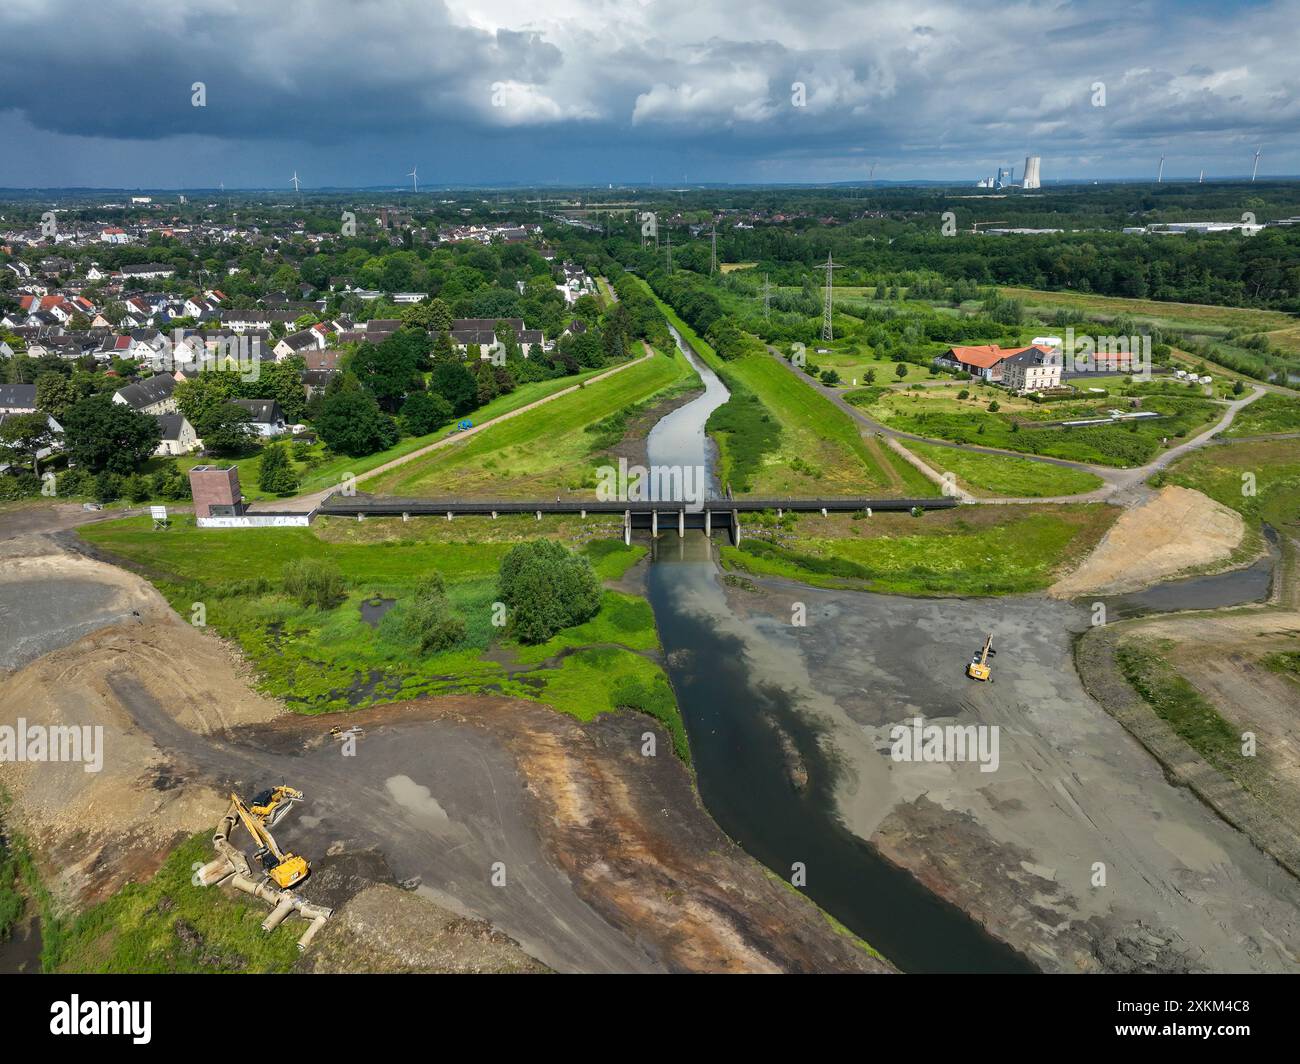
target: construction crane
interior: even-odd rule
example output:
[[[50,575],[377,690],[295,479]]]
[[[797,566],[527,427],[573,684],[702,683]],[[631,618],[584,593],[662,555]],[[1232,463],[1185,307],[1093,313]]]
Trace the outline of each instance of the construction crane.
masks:
[[[966,671],[969,677],[982,681],[991,681],[991,668],[988,662],[990,657],[996,654],[991,645],[992,641],[992,635],[990,632],[983,645],[982,650],[974,655]]]
[[[271,933],[294,911],[310,924],[297,943],[299,950],[305,950],[318,931],[332,915],[332,909],[312,903],[288,888],[302,882],[310,873],[310,867],[304,858],[281,850],[266,825],[277,822],[304,796],[293,788],[282,786],[256,794],[251,807],[232,793],[229,807],[219,822],[213,837],[215,859],[197,870],[196,884],[202,886],[216,885],[228,879],[235,888],[268,903],[273,908],[261,925],[264,932]],[[259,847],[256,854],[264,871],[257,876],[245,853],[229,841],[237,822],[242,822]]]

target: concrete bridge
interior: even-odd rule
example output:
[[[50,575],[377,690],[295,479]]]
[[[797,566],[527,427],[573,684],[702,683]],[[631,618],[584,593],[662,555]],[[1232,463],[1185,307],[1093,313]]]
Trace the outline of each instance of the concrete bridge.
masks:
[[[675,527],[680,537],[688,528],[702,530],[710,536],[715,528],[726,528],[734,544],[740,542],[740,514],[773,512],[780,516],[787,512],[805,513],[902,512],[951,508],[961,503],[951,497],[903,498],[834,497],[830,498],[713,498],[694,503],[681,501],[513,500],[449,499],[349,496],[336,493],[321,502],[316,514],[364,519],[368,517],[431,517],[486,516],[494,519],[503,514],[534,514],[539,521],[543,514],[580,515],[622,515],[625,542],[630,542],[632,529],[649,529],[652,535]]]

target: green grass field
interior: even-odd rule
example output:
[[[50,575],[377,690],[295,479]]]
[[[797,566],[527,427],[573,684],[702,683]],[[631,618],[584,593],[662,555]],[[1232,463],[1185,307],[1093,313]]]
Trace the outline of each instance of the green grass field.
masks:
[[[762,456],[761,465],[741,481],[749,486],[743,493],[760,496],[850,495],[884,493],[893,481],[873,459],[852,419],[770,355],[758,354],[729,361],[721,359],[667,304],[655,297],[656,303],[695,351],[726,382],[739,382],[750,394],[755,395],[781,428],[778,444]],[[720,477],[727,484],[736,469],[733,455],[739,445],[724,438],[717,440],[722,458]]]
[[[1102,486],[1104,481],[1095,474],[1015,457],[978,454],[922,443],[908,442],[904,445],[938,472],[955,474],[958,486],[980,496],[1052,497],[1086,493]]]
[[[1127,404],[1113,396],[1037,404],[1000,392],[954,385],[945,387],[881,392],[864,412],[893,428],[927,437],[1109,466],[1130,467],[1148,463],[1168,446],[1174,446],[1200,432],[1223,416],[1224,408],[1203,397],[1153,395],[1142,399],[1142,409],[1164,415],[1153,420],[1085,427],[1036,427],[1039,422],[1105,416],[1109,409]],[[971,393],[966,400],[957,398],[964,389]],[[990,403],[997,401],[997,411],[987,410]]]
[[[699,380],[685,358],[675,349],[671,356],[655,354],[618,373],[448,447],[431,453],[363,483],[365,490],[378,494],[412,496],[507,497],[541,497],[572,493],[580,497],[595,497],[598,466],[604,463],[597,447],[601,437],[585,430],[629,408],[694,384]]]
[[[542,702],[584,720],[622,708],[638,708],[657,717],[672,731],[678,750],[686,757],[685,735],[665,675],[648,653],[659,649],[653,616],[642,598],[606,589],[599,614],[586,624],[562,632],[542,647],[520,646],[492,624],[498,566],[510,546],[529,538],[554,538],[587,553],[602,580],[615,580],[646,551],[617,540],[619,521],[515,517],[498,519],[342,521],[321,518],[312,528],[225,530],[199,529],[185,518],[165,532],[152,532],[146,519],[129,519],[86,526],[81,530],[87,542],[134,567],[155,583],[182,616],[190,617],[193,603],[204,602],[207,625],[237,643],[258,672],[258,687],[300,713],[322,713],[428,695],[491,692]],[[466,624],[465,638],[449,650],[425,654],[403,624],[418,583],[435,570],[443,576],[451,604]],[[303,558],[327,561],[338,567],[346,586],[346,598],[329,610],[304,607],[281,591],[281,573],[286,562]],[[393,604],[373,628],[362,618],[362,604],[387,599]]]
[[[1262,396],[1241,410],[1236,416],[1224,437],[1234,437],[1295,432],[1300,432],[1300,398],[1271,393]]]
[[[1066,506],[1046,504],[1009,507],[970,507],[927,513],[918,518],[900,514],[877,514],[870,518],[804,516],[767,517],[746,525],[740,547],[722,546],[723,562],[729,568],[764,575],[785,577],[824,587],[844,587],[915,596],[944,595],[984,596],[1031,592],[1048,587],[1059,573],[1092,549],[1119,514],[1115,508],[1099,504]],[[797,550],[776,537],[776,532],[797,532]]]
[[[1288,525],[1300,534],[1300,444],[1295,440],[1239,441],[1228,445],[1205,447],[1182,458],[1152,480],[1153,484],[1173,484],[1197,490],[1240,513],[1254,525],[1264,520],[1278,528]]]
[[[1105,296],[1091,293],[1048,291],[1017,287],[999,286],[999,292],[1002,296],[1020,301],[1029,309],[1052,311],[1067,308],[1105,320],[1122,315],[1192,333],[1224,333],[1230,330],[1255,331],[1286,329],[1296,325],[1296,320],[1285,312]]]

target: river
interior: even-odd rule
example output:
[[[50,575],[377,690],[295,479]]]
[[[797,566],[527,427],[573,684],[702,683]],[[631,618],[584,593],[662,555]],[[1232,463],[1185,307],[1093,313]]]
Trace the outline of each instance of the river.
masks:
[[[693,531],[682,539],[670,534],[657,541],[647,579],[648,593],[669,664],[668,669],[687,728],[702,801],[717,823],[750,854],[788,882],[797,863],[806,871],[806,894],[905,971],[1014,972],[1033,968],[955,907],[935,896],[907,872],[888,863],[839,821],[834,794],[835,770],[822,751],[814,725],[797,707],[821,696],[804,686],[794,669],[774,680],[772,663],[783,660],[782,651],[759,627],[737,618],[729,607],[708,539]],[[703,467],[716,493],[713,445],[704,432],[708,415],[729,397],[724,384],[673,333],[676,341],[706,383],[704,394],[665,417],[647,437],[648,459],[652,466]],[[807,775],[807,784],[796,788],[790,777],[791,742]],[[770,667],[756,670],[759,659]]]

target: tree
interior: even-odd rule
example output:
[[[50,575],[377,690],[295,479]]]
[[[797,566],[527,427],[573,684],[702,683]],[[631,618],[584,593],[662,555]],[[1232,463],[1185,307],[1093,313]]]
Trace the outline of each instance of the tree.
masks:
[[[136,412],[126,405],[113,402],[110,396],[102,394],[81,399],[68,408],[63,423],[65,448],[71,460],[95,473],[103,471],[120,474],[131,473],[152,455],[161,439],[161,426],[156,418]]]
[[[380,410],[373,396],[359,390],[343,390],[325,398],[316,422],[316,428],[321,438],[332,451],[352,457],[361,457],[392,446],[396,441],[398,433],[395,423]]]
[[[68,377],[59,372],[44,372],[36,378],[36,402],[39,410],[60,422],[67,410],[78,398],[77,390]]]
[[[465,414],[477,406],[477,385],[474,377],[464,365],[458,362],[435,364],[430,381],[430,389],[442,396],[450,405],[454,415]]]
[[[554,541],[536,540],[519,544],[510,550],[502,561],[499,572],[498,597],[508,607],[509,632],[524,643],[542,643],[563,628],[583,623],[600,611],[601,587],[589,560],[568,550]]]
[[[425,435],[434,431],[453,417],[452,407],[442,395],[423,391],[415,391],[408,396],[400,411],[399,420],[404,431],[410,435],[417,436]]]
[[[214,454],[227,456],[241,454],[250,446],[252,436],[250,411],[226,402],[205,419],[206,428],[199,434],[205,449]]]
[[[54,434],[46,414],[38,412],[6,416],[0,424],[0,456],[9,462],[30,461],[33,473],[39,476],[39,463],[38,452],[52,445],[54,441]]]
[[[259,489],[277,495],[286,495],[292,493],[298,487],[298,479],[294,470],[284,443],[271,443],[264,448],[259,465]]]
[[[393,338],[378,345],[363,344],[348,361],[347,369],[355,375],[365,389],[373,395],[383,409],[395,412],[414,384],[420,357],[413,349]]]
[[[898,379],[902,380],[907,375],[907,368],[905,363],[900,362],[896,364],[895,374]]]

